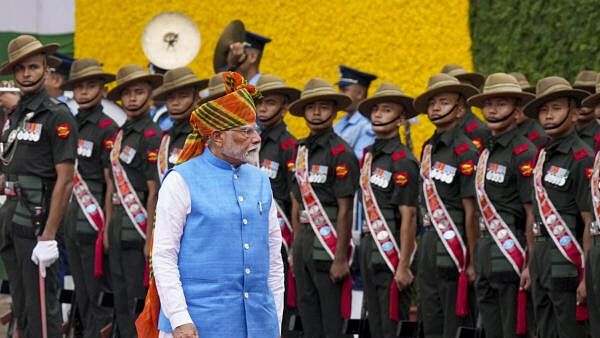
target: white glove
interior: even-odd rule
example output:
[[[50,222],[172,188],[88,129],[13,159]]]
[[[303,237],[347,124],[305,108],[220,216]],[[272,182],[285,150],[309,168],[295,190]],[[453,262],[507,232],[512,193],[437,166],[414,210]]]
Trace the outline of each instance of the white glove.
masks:
[[[34,263],[39,266],[40,272],[45,279],[46,275],[46,268],[52,265],[59,257],[59,252],[56,240],[48,240],[46,241],[39,241],[34,248],[32,254],[31,258]]]

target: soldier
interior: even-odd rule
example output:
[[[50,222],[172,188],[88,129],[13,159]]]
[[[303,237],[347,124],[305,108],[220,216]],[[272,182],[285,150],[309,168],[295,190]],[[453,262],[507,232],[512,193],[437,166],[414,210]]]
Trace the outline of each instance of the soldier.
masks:
[[[363,230],[363,236],[360,243],[360,263],[371,337],[375,338],[384,337],[389,338],[396,337],[396,328],[399,320],[408,320],[411,297],[411,285],[414,278],[411,269],[416,229],[416,212],[418,196],[418,163],[408,148],[400,142],[399,127],[404,121],[417,115],[412,105],[413,100],[392,84],[383,82],[372,97],[361,102],[357,109],[364,115],[370,118],[373,129],[377,136],[373,145],[367,147],[362,163],[360,184],[365,218],[367,226]]]
[[[211,77],[208,83],[208,86],[205,93],[201,93],[201,98],[199,104],[202,104],[209,101],[217,98],[226,94],[225,91],[225,86],[222,74],[218,73]]]
[[[352,201],[357,188],[359,169],[357,160],[350,146],[333,132],[332,124],[338,110],[346,108],[352,101],[347,95],[338,93],[327,81],[319,78],[312,78],[305,86],[300,98],[290,105],[289,110],[293,115],[304,117],[311,134],[299,142],[295,168],[296,172],[292,188],[292,222],[294,230],[293,259],[291,263],[296,278],[298,293],[298,308],[302,321],[305,337],[346,337],[342,332],[343,319],[348,319],[350,315],[351,280],[349,267],[352,257],[350,230],[352,211]]]
[[[463,129],[464,134],[468,136],[480,153],[487,142],[487,139],[491,136],[490,131],[480,119],[472,113],[471,109],[467,107],[464,113],[459,116],[458,126]],[[452,76],[458,79],[462,83],[471,85],[478,89],[481,87],[485,79],[484,75],[474,72],[470,73],[460,66],[453,64],[449,64],[442,68],[441,72]]]
[[[593,221],[590,226],[592,241],[587,257],[585,278],[586,278],[587,303],[590,314],[590,331],[592,337],[596,337],[600,336],[600,271],[598,268],[600,260],[600,188],[600,155],[596,154],[593,174],[591,180],[591,190],[593,206]],[[597,117],[600,113],[600,74],[596,79],[596,94],[591,95],[582,101],[582,107],[592,109]]]
[[[256,101],[257,121],[261,129],[261,144],[259,158],[260,167],[270,179],[274,199],[276,203],[283,241],[282,254],[284,265],[284,272],[287,283],[285,298],[286,302],[282,327],[284,337],[288,328],[289,317],[296,306],[296,294],[294,276],[289,274],[289,267],[287,263],[288,251],[292,248],[293,236],[293,229],[289,220],[291,215],[290,185],[293,178],[296,147],[296,140],[288,131],[283,119],[289,104],[299,98],[300,91],[286,85],[284,81],[277,76],[265,74],[258,80],[257,87],[263,97]]]
[[[533,159],[536,153],[536,146],[519,133],[515,116],[522,106],[534,98],[533,94],[523,92],[515,78],[505,73],[496,73],[488,76],[482,93],[469,98],[468,103],[481,109],[492,133],[485,150],[481,153],[476,171],[475,187],[480,214],[480,223],[481,237],[478,242],[475,262],[477,276],[475,284],[478,306],[486,336],[492,338],[514,338],[527,334],[527,298],[526,291],[530,286],[529,272],[526,259],[526,252],[533,250],[533,236],[531,230],[533,221],[531,189],[532,183]],[[534,325],[534,321],[530,320],[528,325]]]
[[[0,67],[0,75],[12,74],[16,84],[23,94],[10,119],[3,136],[4,144],[2,158],[7,174],[7,187],[12,186],[7,193],[17,200],[13,213],[9,209],[5,222],[7,234],[10,244],[4,248],[3,257],[9,256],[14,260],[6,265],[15,264],[8,269],[12,295],[24,297],[24,310],[16,308],[19,302],[15,303],[15,311],[18,315],[24,312],[24,333],[26,337],[41,337],[43,332],[47,330],[48,337],[60,337],[62,321],[57,296],[57,269],[54,263],[59,257],[56,235],[70,196],[73,177],[73,166],[76,155],[77,134],[76,123],[66,106],[48,95],[44,88],[44,81],[50,72],[47,56],[58,48],[58,44],[43,44],[31,35],[20,35],[8,44],[8,62]],[[40,302],[40,291],[45,291],[44,301]]]
[[[352,99],[352,103],[346,108],[347,114],[338,121],[334,127],[334,131],[352,147],[357,158],[361,158],[363,154],[363,149],[372,144],[375,138],[375,136],[368,119],[358,112],[358,106],[361,101],[367,98],[368,90],[371,82],[377,78],[377,76],[367,73],[342,65],[339,66],[340,78],[336,83],[341,93],[347,95]]]
[[[421,242],[418,266],[417,282],[420,287],[420,305],[425,337],[454,337],[459,326],[472,326],[474,315],[469,308],[468,283],[475,280],[474,257],[474,247],[479,234],[475,210],[474,174],[477,161],[477,150],[459,126],[459,118],[468,109],[466,99],[478,93],[476,88],[467,84],[462,84],[455,78],[446,74],[435,74],[429,80],[427,91],[415,99],[414,106],[417,112],[428,115],[429,120],[437,127],[435,133],[424,145],[421,162],[421,176],[423,180],[421,206],[425,212],[423,223],[425,231]]]
[[[596,122],[593,108],[583,106],[579,108],[579,113],[577,118],[576,127],[578,136],[596,152],[600,149],[600,125]],[[572,88],[583,90],[590,94],[594,94],[595,82],[598,72],[587,70],[583,70],[578,74]]]
[[[114,295],[114,304],[118,330],[119,334],[124,337],[135,337],[134,321],[137,316],[134,309],[137,305],[135,300],[143,300],[145,295],[145,258],[148,252],[148,244],[146,240],[151,231],[157,197],[158,175],[156,167],[160,133],[159,128],[152,120],[148,113],[150,106],[152,90],[160,86],[162,82],[162,76],[148,73],[136,65],[127,65],[118,70],[115,87],[106,96],[112,100],[120,99],[128,120],[118,132],[110,156],[110,170],[113,183],[108,187],[112,197],[106,207],[106,219],[110,220],[104,233],[104,245],[109,254],[111,279]]]
[[[175,122],[168,132],[163,135],[160,143],[157,161],[157,165],[159,176],[161,180],[168,169],[172,168],[175,164],[183,148],[187,136],[192,130],[188,122],[191,111],[196,108],[200,99],[199,94],[199,86],[206,81],[198,79],[194,73],[188,67],[181,67],[165,72],[163,84],[154,92],[153,97],[154,100],[166,101],[167,110],[171,119]]]
[[[220,37],[215,50],[213,61],[213,66],[215,73],[231,70],[239,72],[252,85],[256,85],[261,76],[259,68],[262,57],[264,52],[264,48],[267,43],[272,42],[270,38],[246,31],[243,22],[239,20],[233,20],[225,29]]]
[[[515,112],[515,116],[517,120],[517,129],[519,130],[519,134],[523,135],[539,149],[547,143],[549,138],[537,120],[529,118],[525,115],[522,109],[520,109]],[[525,76],[522,73],[514,72],[510,73],[518,82],[523,92],[529,92],[535,94],[535,87],[531,86]]]
[[[534,208],[535,222],[533,227],[535,238],[535,245],[530,260],[531,286],[539,337],[577,338],[586,336],[584,321],[587,317],[585,306],[586,290],[584,280],[584,255],[589,245],[591,213],[589,180],[592,169],[593,154],[591,148],[578,137],[574,129],[579,104],[582,98],[587,96],[587,92],[575,89],[563,78],[552,76],[541,79],[536,85],[536,98],[525,106],[525,112],[529,117],[538,119],[550,138],[549,142],[538,154],[533,173],[534,194],[535,198]]]

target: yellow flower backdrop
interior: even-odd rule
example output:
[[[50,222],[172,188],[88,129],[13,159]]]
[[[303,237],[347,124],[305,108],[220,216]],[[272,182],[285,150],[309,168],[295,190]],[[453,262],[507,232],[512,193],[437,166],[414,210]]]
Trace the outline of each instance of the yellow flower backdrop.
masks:
[[[382,81],[394,82],[410,95],[416,96],[425,89],[428,77],[447,63],[456,63],[472,70],[471,43],[469,28],[469,4],[467,0],[434,1],[430,0],[378,0],[362,1],[332,0],[328,1],[308,0],[303,1],[257,0],[251,2],[206,0],[200,1],[153,0],[149,1],[91,0],[77,0],[76,8],[75,57],[96,57],[104,64],[106,69],[113,72],[126,63],[147,64],[140,42],[144,27],[154,16],[166,11],[180,11],[191,17],[198,25],[202,38],[201,51],[189,66],[200,76],[208,79],[212,74],[212,56],[217,39],[224,27],[233,19],[241,19],[248,30],[274,39],[267,45],[261,65],[261,72],[281,75],[290,85],[301,88],[310,77],[319,76],[334,82],[338,76],[337,66],[342,63],[380,76],[370,87],[371,94]],[[415,153],[419,153],[421,144],[431,135],[433,128],[422,116],[412,129]],[[297,137],[303,137],[308,133],[303,120],[289,115],[285,117],[290,130]]]

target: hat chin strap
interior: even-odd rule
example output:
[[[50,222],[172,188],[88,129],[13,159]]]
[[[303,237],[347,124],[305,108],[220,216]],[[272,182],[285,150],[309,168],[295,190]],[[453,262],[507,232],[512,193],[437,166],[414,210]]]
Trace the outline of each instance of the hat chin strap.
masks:
[[[448,116],[455,110],[458,105],[458,103],[457,101],[447,113],[434,119],[430,118],[430,121],[437,121],[442,119]]]
[[[149,94],[148,96],[143,103],[138,106],[138,107],[133,110],[127,110],[129,111],[133,113],[134,113],[138,112],[143,109],[150,100],[151,98]]]
[[[503,122],[510,118],[512,116],[513,116],[516,111],[517,107],[515,106],[511,112],[505,116],[496,120],[492,120],[488,119],[486,120],[490,123],[496,123]]]
[[[102,94],[102,90],[99,90],[97,94],[95,96],[88,100],[84,102],[78,103],[78,105],[87,104],[95,100]]]
[[[40,78],[30,85],[25,85],[20,82],[18,80],[14,80],[21,86],[27,88],[33,87],[37,85],[43,80],[45,79],[45,76],[41,76]]]
[[[271,116],[267,118],[264,119],[260,119],[258,120],[262,123],[268,122],[267,123],[275,119],[281,112],[281,110],[278,112],[277,112]]]
[[[570,114],[570,109],[569,111],[565,117],[562,121],[555,125],[553,125],[549,127],[543,127],[545,131],[546,130],[551,130],[556,129],[562,126],[568,119]]]
[[[310,124],[315,125],[321,125],[327,123],[332,119],[335,114],[333,112],[330,117],[329,117],[325,120],[321,122],[316,123],[311,121],[310,120],[305,118],[305,120],[309,122]]]
[[[372,123],[373,126],[377,127],[381,127],[389,125],[397,121],[402,117],[400,116],[399,116],[387,122],[375,124],[376,123]]]

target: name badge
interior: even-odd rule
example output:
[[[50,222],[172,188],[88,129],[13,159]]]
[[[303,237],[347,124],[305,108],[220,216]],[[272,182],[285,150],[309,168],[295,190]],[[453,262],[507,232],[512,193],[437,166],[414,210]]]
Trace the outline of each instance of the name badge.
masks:
[[[84,157],[88,157],[88,158],[92,156],[93,146],[94,146],[93,142],[87,140],[81,139],[79,139],[78,142],[77,154],[80,156]]]
[[[136,152],[136,150],[130,146],[128,145],[122,149],[122,150],[119,156],[119,157],[124,163],[129,164],[130,164],[135,156]]]
[[[327,179],[328,166],[318,165],[312,165],[309,174],[309,182],[314,183],[325,183]]]
[[[266,160],[263,160],[261,164],[261,168],[266,174],[270,179],[275,179],[277,176],[278,169],[279,167],[279,163],[274,161],[265,159]]]
[[[371,183],[384,189],[388,187],[390,179],[391,179],[392,173],[381,168],[375,168],[375,169],[372,173],[370,180]]]
[[[505,178],[506,172],[507,171],[506,166],[501,165],[496,163],[489,163],[488,166],[486,174],[486,179],[493,182],[499,183],[503,183]]]
[[[431,172],[431,176],[432,178],[448,184],[452,182],[456,174],[457,168],[447,164],[437,161],[436,161],[432,167]]]
[[[543,180],[549,183],[560,187],[564,186],[569,175],[569,171],[567,169],[551,165],[548,169]]]
[[[20,140],[30,141],[35,142],[39,141],[41,135],[42,129],[42,124],[38,123],[29,122],[25,122],[22,126],[17,133],[17,139]]]
[[[182,151],[182,149],[178,148],[173,148],[169,156],[168,161],[169,163],[174,164],[176,163]]]

